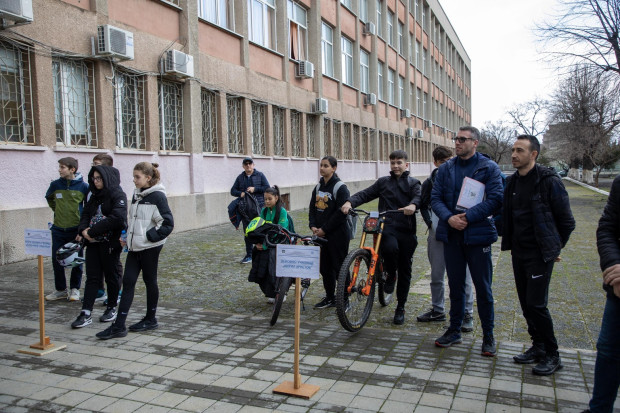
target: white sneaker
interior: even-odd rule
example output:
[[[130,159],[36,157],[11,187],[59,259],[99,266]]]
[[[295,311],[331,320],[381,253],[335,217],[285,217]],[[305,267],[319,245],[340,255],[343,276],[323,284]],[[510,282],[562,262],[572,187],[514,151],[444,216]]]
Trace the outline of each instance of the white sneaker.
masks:
[[[51,301],[64,299],[68,299],[68,291],[66,290],[63,290],[59,291],[55,291],[45,296],[46,300]]]
[[[69,296],[68,297],[68,301],[80,301],[80,294],[79,289],[72,288]]]
[[[275,298],[268,298],[267,303],[270,304],[274,304],[275,302]]]

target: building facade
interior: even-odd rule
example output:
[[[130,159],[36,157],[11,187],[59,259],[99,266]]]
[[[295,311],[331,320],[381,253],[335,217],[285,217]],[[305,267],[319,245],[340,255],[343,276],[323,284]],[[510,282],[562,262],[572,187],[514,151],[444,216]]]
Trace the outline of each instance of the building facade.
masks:
[[[78,158],[82,174],[87,175],[93,155],[103,152],[113,155],[126,194],[133,193],[132,168],[138,161],[158,162],[176,220],[177,231],[226,222],[230,188],[241,168],[242,157],[253,156],[257,169],[282,188],[291,209],[307,208],[311,191],[318,179],[318,159],[327,154],[339,158],[338,173],[354,192],[389,171],[388,156],[394,148],[408,151],[413,175],[426,176],[431,169],[431,152],[436,145],[450,145],[455,129],[471,122],[471,62],[437,0],[15,0],[9,3],[32,4],[32,21],[7,18],[0,32],[0,169],[5,177],[0,183],[0,264],[26,259],[23,250],[23,228],[45,228],[52,216],[43,196],[51,180],[57,179],[57,159],[68,155]]]

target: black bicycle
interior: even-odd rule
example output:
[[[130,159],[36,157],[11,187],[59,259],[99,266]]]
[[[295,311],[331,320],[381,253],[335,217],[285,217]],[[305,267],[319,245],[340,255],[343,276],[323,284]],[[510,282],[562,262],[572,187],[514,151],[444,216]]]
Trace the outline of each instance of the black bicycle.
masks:
[[[315,235],[308,236],[304,236],[291,232],[279,225],[273,225],[265,234],[265,243],[268,247],[273,248],[278,244],[287,244],[291,245],[296,244],[322,246],[326,245],[328,241]],[[270,323],[271,326],[275,325],[279,316],[281,309],[291,285],[295,279],[290,277],[277,277],[276,286],[276,293]],[[305,295],[310,285],[310,279],[301,279],[301,289],[300,294],[302,306]]]

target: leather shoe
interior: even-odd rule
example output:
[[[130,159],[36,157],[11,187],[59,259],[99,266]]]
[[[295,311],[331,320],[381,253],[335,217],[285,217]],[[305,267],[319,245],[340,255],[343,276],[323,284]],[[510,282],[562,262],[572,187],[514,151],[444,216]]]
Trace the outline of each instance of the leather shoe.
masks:
[[[398,307],[397,306],[394,317],[393,322],[396,325],[400,325],[404,324],[405,316],[405,312],[404,308]]]
[[[546,354],[543,348],[537,345],[533,345],[527,350],[523,353],[518,355],[513,356],[514,362],[518,364],[531,364],[537,362],[539,362],[543,360]]]
[[[545,376],[553,374],[556,371],[563,368],[560,357],[558,353],[552,355],[546,354],[543,360],[535,366],[532,370],[533,374],[538,375]]]

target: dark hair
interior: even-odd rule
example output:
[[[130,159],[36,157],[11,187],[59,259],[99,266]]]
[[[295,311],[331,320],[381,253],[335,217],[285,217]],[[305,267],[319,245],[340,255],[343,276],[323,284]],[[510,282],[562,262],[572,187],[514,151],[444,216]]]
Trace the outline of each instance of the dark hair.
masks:
[[[93,157],[93,162],[98,161],[103,165],[109,166],[113,166],[113,157],[108,154],[105,153],[101,153],[96,155]]]
[[[65,166],[70,169],[74,168],[76,170],[73,172],[77,172],[78,168],[78,160],[72,157],[65,157],[58,160],[58,163]]]
[[[448,148],[444,146],[438,146],[433,150],[432,155],[435,162],[446,159],[447,158],[451,158],[452,156],[452,151]]]
[[[408,160],[408,155],[406,151],[402,150],[396,150],[392,152],[391,152],[389,156],[389,159],[392,160],[401,159]]]
[[[326,156],[325,156],[320,160],[327,160],[331,167],[335,168],[336,166],[337,168],[337,160],[335,157],[328,155]]]
[[[277,197],[277,200],[275,205],[274,208],[275,209],[274,224],[278,224],[280,217],[280,213],[282,206],[282,199],[281,199],[279,187],[276,185],[273,186],[268,188],[263,192],[266,194],[270,194]]]
[[[142,162],[136,164],[133,171],[140,171],[145,175],[151,177],[150,186],[154,186],[159,182],[160,178],[160,174],[158,168],[158,163]]]
[[[536,159],[540,153],[540,145],[539,141],[535,136],[531,135],[523,134],[524,135],[520,135],[515,139],[520,140],[528,140],[530,144],[529,146],[530,150],[531,151],[535,151],[537,152]]]
[[[480,139],[480,131],[476,128],[472,126],[461,126],[463,127],[459,127],[459,131],[467,131],[471,133],[473,141],[474,140],[479,141]]]

